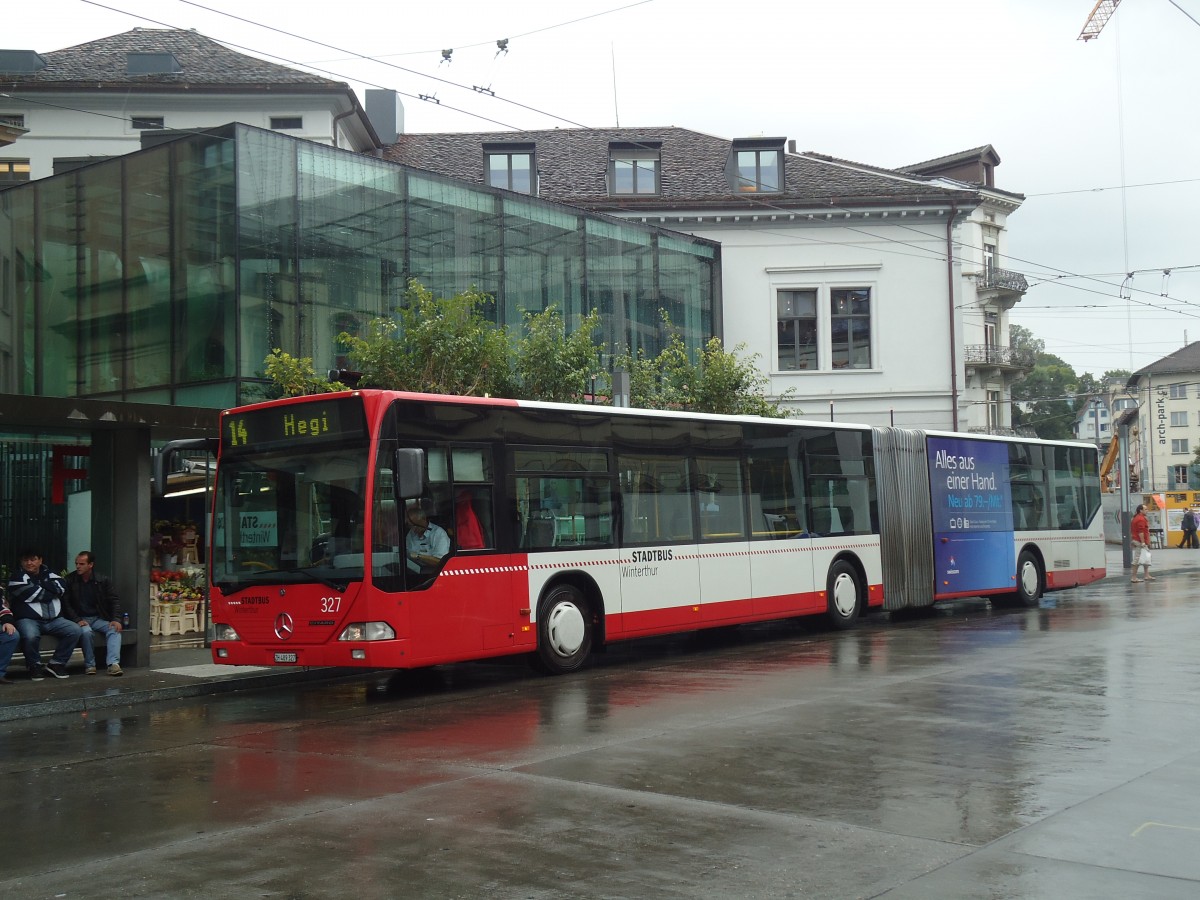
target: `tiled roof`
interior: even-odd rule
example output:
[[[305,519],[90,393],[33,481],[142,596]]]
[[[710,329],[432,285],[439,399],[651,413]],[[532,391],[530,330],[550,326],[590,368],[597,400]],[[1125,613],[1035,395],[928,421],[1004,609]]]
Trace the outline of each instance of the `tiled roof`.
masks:
[[[986,154],[994,158],[995,163],[999,163],[1000,159],[994,148],[990,143],[979,147],[900,167],[898,171],[914,172],[947,166],[952,164],[974,160]]]
[[[780,192],[734,193],[729,176],[732,141],[677,127],[652,128],[566,129],[520,132],[406,134],[383,151],[385,159],[478,183],[484,183],[484,144],[535,144],[539,197],[593,208],[626,210],[648,210],[711,207],[760,207],[811,208],[909,203],[945,203],[979,196],[971,189],[954,190],[919,176],[808,154],[786,154],[784,166],[785,189]],[[611,196],[606,182],[610,143],[660,145],[660,196]]]
[[[1191,374],[1200,373],[1200,340],[1189,344],[1169,355],[1134,372],[1127,383],[1130,387],[1136,386],[1136,382],[1143,376],[1153,375]]]
[[[41,55],[47,62],[46,68],[30,73],[0,73],[0,86],[12,89],[81,89],[99,90],[145,86],[166,90],[203,86],[224,89],[239,86],[296,86],[308,91],[350,90],[348,85],[239,53],[195,31],[174,29],[159,30],[136,28],[130,31]],[[127,55],[131,53],[171,53],[183,71],[170,73],[132,74],[127,73]]]

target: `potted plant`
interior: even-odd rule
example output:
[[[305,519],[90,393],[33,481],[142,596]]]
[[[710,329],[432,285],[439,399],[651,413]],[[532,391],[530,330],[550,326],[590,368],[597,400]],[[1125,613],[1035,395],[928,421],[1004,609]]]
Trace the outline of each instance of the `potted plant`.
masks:
[[[157,567],[174,565],[175,556],[181,545],[175,536],[174,526],[167,520],[158,520],[153,526],[150,543],[154,558],[154,565]]]

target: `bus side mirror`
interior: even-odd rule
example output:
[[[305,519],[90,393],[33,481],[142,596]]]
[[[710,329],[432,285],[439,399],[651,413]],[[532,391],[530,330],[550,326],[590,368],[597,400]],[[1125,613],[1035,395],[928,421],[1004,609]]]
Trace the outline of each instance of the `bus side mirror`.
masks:
[[[393,470],[393,479],[394,493],[397,500],[403,500],[414,497],[420,496],[423,490],[424,472],[424,451],[416,448],[400,448],[395,451]]]
[[[178,440],[167,442],[158,453],[151,458],[152,474],[152,496],[156,499],[161,499],[169,493],[168,480],[173,471],[176,456],[185,452],[204,451],[215,457],[219,449],[219,440],[215,438],[195,438]]]

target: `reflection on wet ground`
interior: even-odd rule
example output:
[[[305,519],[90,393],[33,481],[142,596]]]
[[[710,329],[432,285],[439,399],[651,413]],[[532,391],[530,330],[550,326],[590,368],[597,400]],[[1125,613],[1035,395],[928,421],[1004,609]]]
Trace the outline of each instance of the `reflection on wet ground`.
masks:
[[[616,645],[577,676],[542,679],[514,659],[117,711],[15,722],[0,735],[3,804],[10,824],[37,820],[37,828],[13,828],[0,889],[35,896],[73,896],[106,884],[120,897],[189,896],[195,883],[209,896],[628,897],[1000,897],[1195,896],[1200,888],[1197,743],[1200,736],[1200,575],[1177,573],[1145,591],[1119,578],[1048,598],[1035,610],[996,610],[980,600],[945,604],[921,616],[873,615],[852,633],[831,633],[810,622],[793,622]]]

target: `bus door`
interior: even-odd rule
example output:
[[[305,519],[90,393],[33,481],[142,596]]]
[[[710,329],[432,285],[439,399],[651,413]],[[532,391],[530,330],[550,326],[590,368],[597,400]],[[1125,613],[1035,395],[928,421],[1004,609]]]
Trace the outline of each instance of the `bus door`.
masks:
[[[749,493],[750,560],[754,613],[759,616],[797,614],[803,611],[820,611],[821,603],[813,590],[812,536],[808,530],[798,440],[794,438],[784,445],[768,443],[753,447],[747,461],[750,488]]]
[[[699,457],[693,460],[690,497],[699,527],[698,573],[704,620],[708,622],[748,617],[753,612],[751,566],[746,526],[745,493],[739,458]]]
[[[1053,447],[1053,465],[1049,472],[1053,519],[1052,526],[1059,532],[1054,537],[1052,554],[1045,560],[1047,587],[1052,589],[1072,584],[1076,572],[1081,568],[1080,542],[1086,522],[1085,515],[1089,511],[1084,492],[1083,468],[1084,452],[1081,448],[1065,447]]]
[[[687,457],[680,455],[655,455],[623,454],[618,457],[621,504],[623,558],[620,565],[621,605],[621,629],[629,635],[697,626],[703,622],[696,536],[696,515]]]
[[[401,511],[398,542],[404,542],[408,617],[414,653],[420,658],[461,658],[533,642],[533,635],[519,626],[529,618],[519,616],[519,609],[527,604],[527,599],[514,593],[512,566],[497,558],[491,447],[478,445],[426,448],[426,486],[423,496],[407,503],[406,507],[419,506],[427,522],[446,533],[451,554],[437,562],[425,555],[408,553],[409,518]]]

